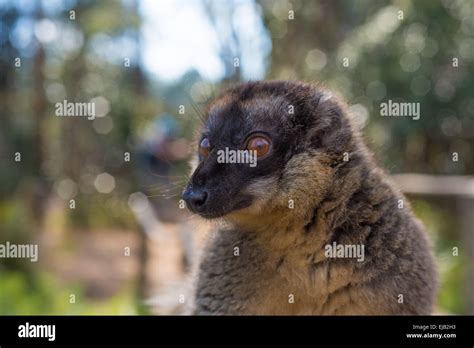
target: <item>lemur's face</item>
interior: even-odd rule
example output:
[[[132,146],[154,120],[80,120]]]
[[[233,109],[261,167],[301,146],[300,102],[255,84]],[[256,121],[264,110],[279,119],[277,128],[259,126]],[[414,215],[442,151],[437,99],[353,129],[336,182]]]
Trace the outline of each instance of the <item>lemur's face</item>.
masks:
[[[335,133],[339,125],[340,114],[335,117],[329,116],[326,120],[320,119],[314,113],[324,94],[316,94],[308,85],[297,85],[280,82],[267,82],[242,85],[226,92],[208,107],[206,122],[197,141],[197,165],[183,195],[189,209],[205,218],[211,219],[236,213],[241,214],[259,215],[266,206],[277,203],[287,206],[288,201],[297,199],[309,188],[304,186],[308,175],[307,170],[321,170],[317,186],[324,187],[327,173],[331,166],[326,155],[321,152],[326,145],[322,136],[331,139],[330,131]]]

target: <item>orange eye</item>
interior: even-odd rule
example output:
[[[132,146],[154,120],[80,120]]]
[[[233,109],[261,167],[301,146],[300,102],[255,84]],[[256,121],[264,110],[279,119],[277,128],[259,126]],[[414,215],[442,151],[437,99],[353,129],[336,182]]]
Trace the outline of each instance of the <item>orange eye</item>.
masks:
[[[199,146],[199,153],[202,155],[200,156],[206,157],[209,155],[210,149],[210,143],[208,138],[203,138],[200,143]]]
[[[271,144],[270,140],[266,137],[259,135],[250,139],[247,144],[247,150],[251,151],[255,151],[257,157],[262,157],[269,153],[271,146]]]

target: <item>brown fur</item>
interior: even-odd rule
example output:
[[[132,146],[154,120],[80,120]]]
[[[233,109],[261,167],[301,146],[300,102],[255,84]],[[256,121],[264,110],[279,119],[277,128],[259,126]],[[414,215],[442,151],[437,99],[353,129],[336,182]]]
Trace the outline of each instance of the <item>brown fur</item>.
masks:
[[[385,173],[375,165],[371,155],[352,126],[343,103],[320,87],[300,83],[280,82],[259,82],[239,86],[227,91],[209,107],[207,128],[222,121],[222,114],[226,106],[237,104],[244,110],[248,122],[258,125],[269,117],[274,117],[286,131],[291,132],[301,124],[297,141],[283,168],[273,175],[255,179],[244,186],[241,191],[254,197],[252,204],[244,208],[231,211],[221,218],[222,226],[210,236],[200,267],[195,298],[195,314],[284,314],[307,315],[390,314],[430,314],[433,309],[437,284],[433,257],[422,226],[414,217],[406,199],[392,184]],[[350,258],[326,258],[323,247],[333,242],[344,245],[354,244],[365,245],[365,259],[362,263]],[[286,109],[287,105],[296,105],[295,119],[288,126]],[[343,161],[344,152],[349,155],[349,161]],[[294,209],[289,208],[289,200],[294,201]],[[404,208],[398,208],[399,200],[403,200]],[[236,246],[240,255],[235,256]]]

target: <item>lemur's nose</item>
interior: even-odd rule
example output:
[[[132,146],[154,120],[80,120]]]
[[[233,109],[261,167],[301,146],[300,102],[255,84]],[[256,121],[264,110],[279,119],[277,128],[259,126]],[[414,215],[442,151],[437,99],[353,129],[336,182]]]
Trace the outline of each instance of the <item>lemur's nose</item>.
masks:
[[[188,187],[183,193],[182,197],[186,202],[188,206],[188,207],[191,211],[198,212],[202,210],[205,205],[206,202],[208,197],[208,193],[206,189],[200,189],[202,188],[194,189]]]

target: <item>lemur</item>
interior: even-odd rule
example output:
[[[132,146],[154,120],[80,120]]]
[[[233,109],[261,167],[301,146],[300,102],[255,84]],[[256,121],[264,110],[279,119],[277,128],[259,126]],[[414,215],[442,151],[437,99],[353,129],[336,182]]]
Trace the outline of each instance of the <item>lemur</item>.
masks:
[[[414,217],[406,199],[377,165],[352,122],[345,103],[338,97],[319,85],[285,81],[264,81],[244,83],[231,87],[210,103],[205,112],[205,122],[197,140],[197,163],[183,195],[189,209],[204,218],[218,221],[218,229],[211,234],[204,250],[196,282],[193,314],[242,315],[365,315],[431,314],[437,287],[437,275],[429,241],[420,222]],[[219,149],[246,150],[257,157],[257,165],[252,167],[245,163],[222,163],[217,160]],[[363,261],[347,255],[333,257],[326,252],[333,246],[363,246]]]

